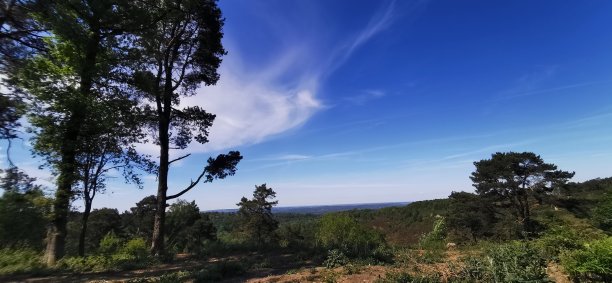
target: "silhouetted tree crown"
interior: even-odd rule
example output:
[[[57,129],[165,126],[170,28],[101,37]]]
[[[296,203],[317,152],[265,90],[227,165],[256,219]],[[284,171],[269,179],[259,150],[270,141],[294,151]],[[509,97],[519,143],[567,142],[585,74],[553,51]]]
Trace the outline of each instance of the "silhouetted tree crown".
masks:
[[[517,220],[524,225],[527,231],[531,226],[531,207],[535,201],[540,205],[546,200],[547,196],[574,176],[573,172],[558,170],[556,165],[544,162],[540,156],[530,152],[509,152],[503,153],[499,152],[492,155],[491,159],[485,159],[474,163],[476,170],[470,175],[477,193],[501,205],[507,205],[511,207]]]

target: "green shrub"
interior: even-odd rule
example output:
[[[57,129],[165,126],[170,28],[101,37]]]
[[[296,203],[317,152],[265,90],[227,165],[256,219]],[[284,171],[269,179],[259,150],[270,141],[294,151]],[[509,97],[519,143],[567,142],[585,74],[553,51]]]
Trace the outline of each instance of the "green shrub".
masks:
[[[593,209],[593,215],[592,220],[597,224],[599,228],[612,234],[612,193],[608,193],[608,196],[601,201],[598,206]]]
[[[524,242],[513,242],[494,246],[486,250],[484,256],[479,258],[472,257],[464,260],[464,267],[461,273],[462,277],[466,277],[473,282],[550,282],[545,272],[546,262],[537,249],[528,243]]]
[[[110,255],[115,253],[121,248],[123,244],[123,240],[115,235],[115,234],[111,232],[104,236],[100,242],[99,251],[99,253],[107,255]]]
[[[445,255],[445,247],[446,227],[445,218],[440,216],[436,216],[436,220],[434,222],[433,228],[431,232],[422,235],[419,241],[419,248],[424,251],[421,257],[420,256],[420,261],[427,263],[433,263],[442,261]]]
[[[575,231],[568,227],[558,226],[550,228],[538,239],[535,242],[536,247],[540,250],[543,256],[547,259],[557,261],[561,252],[567,250],[572,250],[580,248],[583,242],[579,235]]]
[[[541,257],[537,249],[524,242],[513,242],[511,243],[502,245],[493,248],[487,251],[487,256],[493,276],[496,282],[548,282],[547,276],[545,271],[546,265],[545,259]]]
[[[243,274],[246,272],[246,268],[238,262],[234,261],[220,261],[213,264],[194,273],[194,283],[217,282],[227,277]]]
[[[327,268],[333,268],[346,265],[348,263],[348,259],[342,251],[335,249],[328,251],[328,255],[326,259],[323,264]]]
[[[612,281],[612,237],[607,237],[606,239],[598,240],[587,243],[582,249],[564,252],[561,257],[561,263],[564,268],[575,280],[599,282],[608,282]]]
[[[426,275],[414,276],[406,272],[387,272],[384,277],[379,279],[374,282],[379,283],[434,283],[443,282],[439,276],[431,275]]]
[[[44,266],[42,262],[40,253],[35,251],[31,249],[10,249],[6,248],[4,249],[0,249],[0,275],[5,275],[23,273],[33,274],[44,270]]]
[[[80,273],[93,271],[96,272],[106,271],[112,269],[114,266],[112,261],[110,257],[102,255],[93,255],[95,256],[79,257],[66,257],[61,259],[58,263],[58,267],[61,269],[73,272]]]
[[[138,259],[144,258],[148,257],[148,253],[149,254],[146,242],[143,238],[137,238],[129,240],[122,248],[120,252],[125,253],[131,255]]]
[[[392,249],[389,246],[385,245],[381,245],[374,249],[371,254],[371,258],[378,264],[393,263],[394,259],[394,253]]]
[[[373,251],[382,245],[386,245],[383,236],[377,231],[371,228],[364,226],[354,219],[348,216],[340,214],[328,214],[322,217],[316,236],[319,243],[324,247],[328,249],[339,249],[348,256],[366,258],[372,256]]]
[[[145,240],[141,238],[132,239],[125,243],[111,233],[110,233],[101,240],[100,249],[101,254],[84,257],[68,257],[59,261],[59,268],[79,273],[92,271],[96,272],[114,270],[124,270],[144,267],[151,263],[151,258],[149,255]]]
[[[159,279],[154,282],[159,283],[169,283],[184,282],[188,281],[188,280],[191,275],[189,272],[183,271],[177,271],[179,272],[168,273],[164,274],[158,278]]]
[[[459,273],[459,277],[463,279],[467,282],[492,282],[493,280],[492,272],[490,272],[489,265],[487,261],[480,259],[472,257],[468,257],[463,260],[463,267]]]

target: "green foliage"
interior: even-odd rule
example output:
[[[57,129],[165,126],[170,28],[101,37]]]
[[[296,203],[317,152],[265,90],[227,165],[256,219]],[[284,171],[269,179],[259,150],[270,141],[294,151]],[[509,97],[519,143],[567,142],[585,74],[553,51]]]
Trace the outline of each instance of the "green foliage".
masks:
[[[414,276],[406,272],[401,272],[394,271],[390,272],[387,272],[384,277],[379,279],[374,282],[379,283],[437,283],[442,282],[439,276],[433,275],[424,275]]]
[[[244,196],[238,204],[239,208],[238,214],[240,226],[239,228],[246,238],[249,239],[258,246],[273,243],[276,238],[275,232],[278,227],[278,222],[274,217],[272,213],[272,207],[276,205],[279,201],[270,201],[276,197],[276,194],[272,188],[267,188],[266,183],[256,187],[253,193],[253,198],[249,200]]]
[[[100,242],[99,248],[99,252],[104,255],[110,255],[115,253],[120,249],[123,244],[123,239],[119,238],[115,234],[111,232],[104,236]]]
[[[590,242],[585,244],[582,249],[568,251],[561,255],[561,263],[564,268],[574,279],[582,281],[603,282],[610,282],[612,279],[612,237],[607,237],[607,238]]]
[[[420,246],[428,246],[434,244],[443,243],[444,239],[445,241],[447,231],[445,218],[441,216],[436,216],[436,219],[434,223],[432,231],[422,236],[419,242]]]
[[[592,219],[596,224],[600,228],[608,233],[612,233],[612,190],[607,191],[607,195],[601,198],[602,199],[593,210],[592,215],[593,215]]]
[[[316,234],[318,222],[310,217],[306,217],[302,219],[298,218],[287,222],[280,222],[277,232],[279,240],[279,246],[285,248],[289,248],[297,250],[312,249],[316,247]]]
[[[186,282],[191,276],[190,272],[180,271],[166,274],[160,276],[156,282],[159,283],[167,283]]]
[[[117,235],[121,234],[121,217],[117,209],[105,208],[101,208],[99,209],[94,209],[89,216],[87,233],[86,234],[86,244],[85,246],[87,251],[92,252],[96,250],[104,237],[110,233]],[[78,218],[79,228],[82,220]]]
[[[209,241],[216,239],[216,232],[214,227],[208,216],[201,213],[195,201],[189,202],[183,200],[179,200],[171,205],[167,214],[167,220],[166,224],[167,234],[167,244],[170,249],[177,252],[183,252],[202,253],[204,249],[204,245]]]
[[[156,198],[153,194],[144,198],[137,203],[136,206],[130,208],[129,212],[127,211],[121,215],[123,231],[130,237],[138,237],[143,238],[150,242],[153,228],[155,211],[156,211]]]
[[[563,185],[574,176],[574,173],[558,170],[556,165],[545,163],[541,157],[531,152],[511,152],[503,153],[499,152],[492,155],[490,159],[474,162],[476,169],[470,176],[477,193],[497,205],[499,211],[512,214],[523,227],[524,236],[530,236],[537,226],[532,219],[532,206],[536,203],[541,204],[548,200],[553,191]]]
[[[448,208],[447,220],[449,232],[449,240],[453,242],[465,243],[474,242],[487,238],[491,238],[500,234],[496,228],[496,225],[499,221],[498,216],[494,211],[493,204],[480,196],[476,194],[465,192],[452,192],[449,198],[450,202]]]
[[[579,235],[579,234],[569,227],[561,226],[555,226],[546,230],[541,237],[534,241],[535,246],[540,250],[544,258],[557,261],[559,258],[559,254],[563,251],[580,248],[584,240]]]
[[[149,256],[149,252],[146,241],[141,238],[134,238],[136,239],[131,239],[120,249],[119,253],[127,256],[131,260],[137,262],[143,262],[147,260]]]
[[[367,226],[374,227],[379,231],[385,235],[385,240],[391,244],[402,246],[411,246],[418,243],[422,234],[427,233],[431,230],[436,215],[447,215],[447,210],[449,206],[449,199],[437,199],[431,200],[414,202],[405,206],[384,208],[377,210],[357,210],[342,213],[348,215]]]
[[[44,270],[41,254],[38,252],[31,249],[23,248],[12,248],[14,249],[5,248],[0,250],[0,275],[19,274],[27,273],[28,274],[33,274]]]
[[[59,261],[57,265],[60,269],[67,270],[71,272],[81,273],[86,272],[98,272],[110,270],[116,270],[120,268],[115,264],[110,256],[100,255],[92,255],[94,256],[80,257],[67,257],[63,258]]]
[[[328,253],[327,257],[323,263],[323,265],[327,268],[333,268],[346,265],[347,264],[349,260],[343,252],[339,250],[335,249],[328,251]]]
[[[88,272],[92,271],[96,272],[114,270],[123,270],[143,267],[148,265],[152,262],[145,239],[139,238],[131,239],[126,242],[122,239],[118,237],[113,233],[109,233],[101,240],[99,252],[101,254],[84,257],[67,257],[62,259],[58,264],[60,268],[74,272]]]
[[[458,275],[463,278],[468,282],[493,282],[493,276],[490,270],[490,266],[488,261],[481,259],[473,257],[468,257],[463,260],[463,265],[461,270]]]
[[[225,278],[239,275],[244,274],[246,270],[245,266],[235,261],[220,261],[206,267],[195,272],[194,273],[194,282],[197,283],[213,282],[217,282]]]
[[[42,249],[43,241],[45,234],[45,227],[48,221],[46,218],[49,212],[49,205],[50,201],[44,194],[40,187],[34,184],[35,179],[28,176],[22,171],[15,167],[12,167],[5,170],[0,170],[0,190],[4,191],[0,199],[0,248],[5,247],[13,247],[17,248],[28,247],[35,249]]]
[[[550,282],[545,271],[546,261],[540,254],[537,249],[528,243],[516,241],[510,243],[497,245],[493,246],[486,251],[483,257],[478,258],[474,257],[464,259],[465,266],[461,273],[462,276],[474,282]]]
[[[382,235],[377,231],[364,225],[359,223],[354,219],[348,216],[340,214],[327,214],[322,217],[316,237],[318,242],[324,247],[330,249],[339,249],[347,255],[353,257],[359,257],[366,258],[372,256],[375,249],[382,245],[386,244]]]
[[[429,263],[440,262],[444,258],[445,246],[445,240],[447,231],[445,217],[437,216],[435,221],[433,227],[432,231],[426,234],[422,235],[419,245],[420,249],[423,250],[423,254],[421,258],[424,262]]]

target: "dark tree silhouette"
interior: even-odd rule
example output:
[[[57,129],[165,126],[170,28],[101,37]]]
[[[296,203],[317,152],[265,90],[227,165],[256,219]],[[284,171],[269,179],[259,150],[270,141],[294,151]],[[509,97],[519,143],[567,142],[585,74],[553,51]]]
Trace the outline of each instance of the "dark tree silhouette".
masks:
[[[223,21],[220,10],[215,0],[186,0],[184,1],[158,1],[155,9],[151,9],[148,13],[161,16],[151,16],[160,20],[151,24],[151,28],[143,31],[137,44],[142,48],[143,58],[139,65],[141,69],[136,73],[134,83],[141,91],[145,102],[144,107],[150,118],[150,128],[160,151],[158,176],[157,205],[152,241],[151,252],[156,255],[164,254],[165,250],[164,240],[165,214],[168,200],[179,197],[196,186],[200,181],[208,182],[234,174],[238,163],[242,158],[238,152],[233,151],[208,160],[208,164],[199,176],[184,189],[173,195],[168,195],[168,176],[171,163],[190,156],[186,155],[170,161],[169,153],[170,149],[185,149],[194,138],[197,143],[208,143],[208,129],[212,124],[215,116],[196,106],[180,108],[181,97],[195,95],[199,85],[214,85],[220,79],[217,70],[221,62],[221,57],[226,53],[221,43]]]
[[[68,0],[64,1],[41,1],[45,8],[28,11],[29,15],[38,20],[48,39],[44,41],[45,52],[41,52],[7,72],[8,81],[22,92],[27,94],[31,102],[29,111],[30,121],[34,128],[34,153],[44,157],[48,166],[58,175],[50,227],[47,236],[46,263],[52,265],[64,255],[67,219],[71,200],[75,195],[74,187],[79,179],[79,160],[84,148],[84,137],[86,125],[91,122],[93,110],[118,97],[126,98],[131,94],[120,86],[120,81],[125,79],[123,75],[130,72],[124,68],[133,46],[130,40],[134,37],[126,34],[129,29],[137,30],[144,25],[140,16],[147,13],[138,13],[139,6],[127,0]]]
[[[523,225],[525,232],[530,232],[534,226],[531,217],[531,206],[536,202],[541,204],[554,189],[564,184],[573,177],[575,173],[558,170],[556,165],[545,163],[540,156],[530,152],[517,153],[513,152],[502,153],[498,152],[492,155],[491,159],[485,159],[474,163],[476,169],[470,176],[477,193],[500,205],[508,205],[511,209],[519,224]]]
[[[30,177],[22,171],[15,167],[12,167],[5,170],[0,170],[0,191],[3,191],[0,197],[0,233],[0,246],[17,248],[21,246],[27,246],[31,248],[38,249],[42,248],[45,232],[46,217],[49,212],[49,199],[45,197],[41,186],[35,184],[35,178]]]
[[[272,211],[272,207],[278,204],[278,201],[270,201],[276,197],[276,194],[272,188],[267,188],[266,183],[259,186],[255,186],[252,199],[248,199],[244,196],[237,205],[239,208],[238,214],[241,221],[240,230],[250,238],[259,246],[269,242],[275,238],[275,232],[278,227],[279,223],[273,216]]]
[[[134,102],[127,99],[114,99],[101,102],[105,105],[92,107],[90,115],[83,125],[82,134],[82,145],[77,156],[79,178],[75,189],[84,202],[84,210],[82,216],[78,253],[81,257],[85,255],[85,243],[87,232],[87,223],[96,194],[105,192],[105,184],[108,174],[117,171],[122,173],[126,182],[135,184],[138,188],[142,188],[142,182],[138,172],[154,173],[156,166],[148,157],[137,153],[134,145],[146,138],[141,130],[142,124],[139,113]]]
[[[41,10],[45,1],[30,0],[32,1],[20,0],[2,0],[0,3],[0,73],[7,74],[19,66],[22,61],[40,51],[44,51],[44,45],[42,39],[43,28],[39,24],[32,16],[32,12]],[[18,129],[21,125],[18,121],[24,113],[25,107],[21,94],[10,86],[5,80],[7,78],[0,78],[0,88],[3,87],[8,90],[0,93],[0,139],[7,139],[7,158],[10,166],[14,166],[10,157],[11,140],[18,137]]]

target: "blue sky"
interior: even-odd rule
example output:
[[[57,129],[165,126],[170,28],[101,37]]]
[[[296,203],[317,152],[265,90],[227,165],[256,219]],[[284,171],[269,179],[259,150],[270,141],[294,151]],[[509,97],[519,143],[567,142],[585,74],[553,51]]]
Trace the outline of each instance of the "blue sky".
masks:
[[[220,1],[226,19],[224,44],[228,52],[220,71],[221,79],[217,86],[200,89],[198,96],[183,100],[183,105],[200,105],[217,116],[208,145],[193,145],[186,151],[196,153],[171,168],[170,191],[178,191],[198,174],[208,156],[231,150],[240,150],[244,157],[235,176],[198,186],[182,198],[196,201],[202,210],[233,208],[242,196],[250,196],[255,185],[266,183],[278,193],[279,206],[406,201],[447,197],[452,190],[472,190],[469,178],[474,161],[490,157],[495,151],[532,151],[565,170],[576,171],[576,181],[612,175],[612,94],[612,16],[612,2],[603,0],[579,1],[318,1],[311,0],[274,1]],[[147,176],[145,189],[139,190],[118,180],[110,182],[108,194],[97,196],[93,207],[116,207],[123,211],[145,196],[155,194],[155,176]],[[29,157],[27,143],[17,142],[14,153],[16,164],[49,184],[53,176],[36,169],[38,162]],[[155,147],[142,145],[142,152],[155,153]]]

